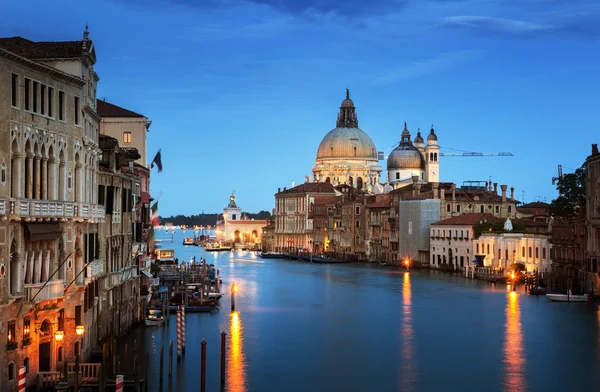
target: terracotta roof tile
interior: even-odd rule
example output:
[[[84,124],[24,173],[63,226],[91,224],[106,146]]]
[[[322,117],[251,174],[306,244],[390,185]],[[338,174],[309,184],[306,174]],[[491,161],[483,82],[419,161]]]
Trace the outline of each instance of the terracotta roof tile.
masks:
[[[102,117],[136,117],[145,118],[145,116],[129,110],[113,104],[102,100],[97,100],[97,113]]]
[[[313,193],[334,193],[334,188],[331,183],[325,182],[315,182],[313,183],[305,183],[294,187],[289,189],[283,190],[277,194],[304,193],[310,192]]]
[[[69,58],[77,58],[82,56],[83,52],[83,41],[40,42],[36,42],[17,36],[18,37],[0,38],[0,48],[7,50],[20,56],[31,59]]]

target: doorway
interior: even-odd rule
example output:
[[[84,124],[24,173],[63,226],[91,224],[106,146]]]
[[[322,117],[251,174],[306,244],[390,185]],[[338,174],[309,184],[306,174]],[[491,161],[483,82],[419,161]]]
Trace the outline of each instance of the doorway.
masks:
[[[47,343],[40,343],[39,346],[39,371],[50,371],[51,369],[51,355],[50,357],[51,352],[50,348],[51,344],[50,342],[45,342]]]

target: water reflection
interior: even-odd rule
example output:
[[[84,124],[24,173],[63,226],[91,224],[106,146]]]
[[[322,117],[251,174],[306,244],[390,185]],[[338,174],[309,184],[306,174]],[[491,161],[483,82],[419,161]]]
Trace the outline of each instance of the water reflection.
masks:
[[[412,316],[412,297],[410,277],[410,273],[406,272],[404,273],[402,295],[403,293],[403,302],[402,307],[403,311],[402,336],[402,366],[403,370],[401,374],[401,390],[406,391],[415,390],[415,381],[416,377],[414,351]]]
[[[232,392],[242,392],[246,391],[246,368],[245,359],[243,351],[243,328],[239,313],[240,312],[232,312],[230,315],[230,329],[229,334],[230,338],[228,351],[227,376],[227,382],[228,390]]]
[[[523,336],[520,315],[519,295],[515,291],[511,291],[508,295],[506,310],[506,321],[504,351],[504,383],[506,391],[520,391],[525,389],[525,361],[523,343]]]

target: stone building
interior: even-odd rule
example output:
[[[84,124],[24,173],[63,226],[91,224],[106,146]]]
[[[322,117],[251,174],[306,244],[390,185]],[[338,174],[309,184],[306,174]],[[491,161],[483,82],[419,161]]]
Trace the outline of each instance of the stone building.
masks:
[[[353,101],[349,98],[349,91],[346,89],[346,99],[342,101],[335,128],[328,133],[322,140],[317,151],[316,163],[313,169],[314,179],[318,182],[328,182],[334,185],[347,184],[359,190],[370,192],[381,188],[380,181],[381,168],[378,164],[378,155],[374,143],[366,133],[358,127],[358,120]]]
[[[118,140],[120,148],[136,148],[140,156],[134,162],[146,168],[148,164],[147,147],[147,136],[151,123],[145,116],[100,99],[97,103],[97,110],[102,119],[100,125],[100,134],[110,136]]]
[[[276,245],[275,226],[275,222],[271,222],[262,228],[262,237],[261,250],[264,252],[269,252],[274,251]]]
[[[585,286],[587,282],[584,270],[586,264],[586,224],[584,216],[578,216],[571,218],[553,218],[551,225],[551,241],[552,245],[551,254],[553,276],[555,280],[553,287],[558,290],[565,292],[570,285],[574,293],[578,292],[581,287],[585,292],[591,288]]]
[[[329,239],[329,216],[332,212],[340,198],[340,196],[325,195],[316,195],[314,198],[314,204],[309,205],[309,219],[312,219],[313,223],[312,248],[310,249],[315,255],[319,255],[329,251],[330,242]]]
[[[467,213],[430,224],[430,245],[431,249],[430,254],[430,267],[436,269],[462,270],[462,268],[469,266],[474,259],[473,242],[476,237],[475,226],[488,223],[501,223],[502,219],[495,217],[491,214],[487,213]]]
[[[389,211],[391,204],[390,196],[389,195],[376,195],[368,198],[366,206],[366,211],[367,215],[365,228],[366,232],[367,256],[370,261],[387,261],[387,255],[389,252]]]
[[[313,245],[313,221],[309,214],[311,204],[314,205],[314,200],[317,195],[327,195],[332,196],[336,195],[333,185],[329,182],[316,183],[306,183],[287,189],[279,189],[275,196],[275,225],[276,247],[278,251],[295,252],[299,250],[306,251]]]
[[[527,272],[540,272],[545,273],[551,271],[551,264],[550,255],[551,245],[549,235],[505,232],[503,233],[484,233],[473,241],[474,251],[475,256],[483,260],[483,266],[505,270],[515,263],[522,263],[526,268]]]
[[[216,222],[216,237],[218,242],[229,241],[238,244],[254,247],[258,247],[262,240],[262,230],[269,222],[266,220],[251,220],[244,216],[241,209],[236,205],[236,198],[233,193],[229,199],[229,204],[223,211],[223,220]]]
[[[586,158],[586,164],[587,173],[586,184],[586,198],[587,202],[586,209],[587,237],[585,271],[587,275],[587,284],[590,290],[593,290],[597,295],[600,294],[600,202],[600,155],[597,144],[592,144],[592,154]]]
[[[409,259],[411,263],[415,263],[422,266],[428,265],[430,260],[430,237],[429,228],[431,224],[440,220],[440,199],[424,199],[422,200],[401,200],[399,203],[398,213],[399,229],[399,240],[398,261]]]
[[[335,188],[341,196],[329,214],[329,244],[328,253],[332,253],[335,258],[346,260],[365,260],[367,248],[366,235],[367,237],[366,220],[365,196],[352,187],[347,185],[341,185]]]
[[[15,390],[18,366],[27,366],[27,385],[35,384],[37,372],[55,370],[62,361],[73,361],[76,354],[85,354],[89,344],[87,323],[83,337],[76,333],[76,326],[84,326],[82,306],[86,276],[85,260],[96,258],[96,242],[98,226],[105,218],[104,209],[97,204],[98,130],[100,119],[96,111],[96,84],[99,79],[94,70],[97,55],[86,27],[82,40],[62,42],[34,42],[20,37],[0,38],[0,337],[8,343],[0,345],[0,390]]]

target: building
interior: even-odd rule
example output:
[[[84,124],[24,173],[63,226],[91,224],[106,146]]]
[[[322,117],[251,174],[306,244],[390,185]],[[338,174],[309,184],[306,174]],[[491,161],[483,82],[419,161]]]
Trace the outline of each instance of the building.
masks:
[[[312,247],[313,241],[313,221],[309,214],[311,205],[314,205],[315,197],[320,195],[331,196],[336,196],[333,185],[329,182],[316,182],[312,183],[306,183],[287,189],[279,189],[275,196],[275,225],[276,247],[278,251],[284,251],[295,252],[299,250],[308,250]]]
[[[391,202],[389,194],[387,195],[377,195],[369,197],[367,201],[366,208],[367,217],[365,226],[366,234],[367,256],[370,261],[387,261],[387,256],[389,245],[389,210],[391,206]]]
[[[571,218],[553,218],[551,226],[551,241],[552,247],[551,252],[552,270],[554,281],[552,287],[565,293],[570,286],[574,293],[578,293],[580,288],[587,292],[590,288],[586,284],[587,282],[584,270],[586,263],[586,231],[587,227],[584,216],[578,216]]]
[[[468,213],[435,222],[430,225],[430,256],[431,254],[430,264],[431,268],[439,269],[460,270],[469,265],[474,260],[473,241],[477,235],[475,226],[486,224],[502,223],[503,220],[488,213]]]
[[[426,199],[422,200],[401,200],[399,203],[398,215],[399,225],[399,243],[398,260],[403,260],[408,259],[413,263],[420,265],[428,265],[430,258],[430,224],[440,221],[440,199]]]
[[[598,150],[597,144],[592,144],[592,154],[586,158],[586,169],[587,173],[586,182],[586,198],[587,202],[586,209],[587,237],[585,271],[587,275],[587,283],[590,290],[594,291],[596,295],[600,294],[600,267],[599,263],[600,257],[600,154]]]
[[[502,233],[485,233],[481,235],[473,241],[474,251],[474,255],[479,259],[483,260],[483,266],[503,270],[505,270],[513,264],[518,263],[523,264],[529,273],[538,272],[546,273],[551,271],[551,264],[550,255],[551,245],[549,235],[504,232]]]
[[[387,161],[387,173],[388,183],[394,188],[398,188],[413,183],[413,177],[417,177],[418,181],[423,182],[439,182],[439,149],[437,136],[432,126],[430,133],[427,138],[427,144],[425,144],[420,132],[418,131],[413,143],[405,121],[399,144],[390,154]]]
[[[250,220],[242,214],[241,208],[237,207],[235,195],[233,193],[230,197],[228,206],[223,211],[223,220],[218,221],[216,225],[216,237],[218,242],[228,241],[245,245],[256,247],[262,242],[262,236],[263,228],[270,222],[266,220]]]
[[[523,204],[517,207],[517,212],[516,217],[520,219],[523,218],[529,219],[541,222],[545,222],[548,223],[550,219],[550,204],[543,202],[530,202],[532,203]]]
[[[314,204],[309,205],[309,219],[312,219],[313,223],[312,248],[309,247],[309,251],[312,251],[316,256],[324,253],[329,252],[330,241],[329,240],[329,232],[331,228],[329,226],[329,217],[341,197],[340,196],[324,195],[316,195],[314,198]]]
[[[269,223],[269,224],[263,227],[262,232],[262,239],[261,250],[264,252],[269,252],[274,250],[276,246],[275,225],[274,221]]]
[[[27,366],[27,385],[35,385],[37,372],[54,370],[64,361],[72,362],[76,355],[85,356],[92,341],[89,331],[92,327],[89,320],[85,320],[82,307],[87,279],[86,262],[99,257],[97,245],[98,226],[105,220],[105,209],[97,203],[97,171],[100,152],[98,141],[99,116],[96,111],[96,85],[99,79],[94,70],[97,54],[86,27],[82,40],[59,42],[34,42],[20,37],[0,38],[0,332],[8,344],[0,345],[0,390],[16,390],[18,366]]]
[[[100,134],[110,136],[118,140],[119,146],[124,149],[129,148],[135,148],[141,156],[134,162],[146,168],[148,164],[147,147],[147,136],[151,123],[145,116],[134,112],[103,100],[97,102],[97,112],[101,117],[100,130]]]
[[[367,232],[366,227],[366,209],[364,205],[366,200],[365,195],[360,193],[357,189],[347,185],[340,185],[336,187],[336,191],[341,195],[335,205],[329,213],[329,246],[327,252],[336,259],[345,260],[366,260],[367,245],[366,238]]]
[[[359,190],[370,192],[378,189],[381,194],[380,175],[381,169],[378,163],[378,155],[374,143],[366,133],[358,127],[358,120],[354,104],[350,98],[348,89],[346,89],[346,99],[342,101],[335,128],[326,134],[319,145],[317,152],[316,163],[313,169],[314,178],[316,182],[328,182],[334,185],[347,184]]]

